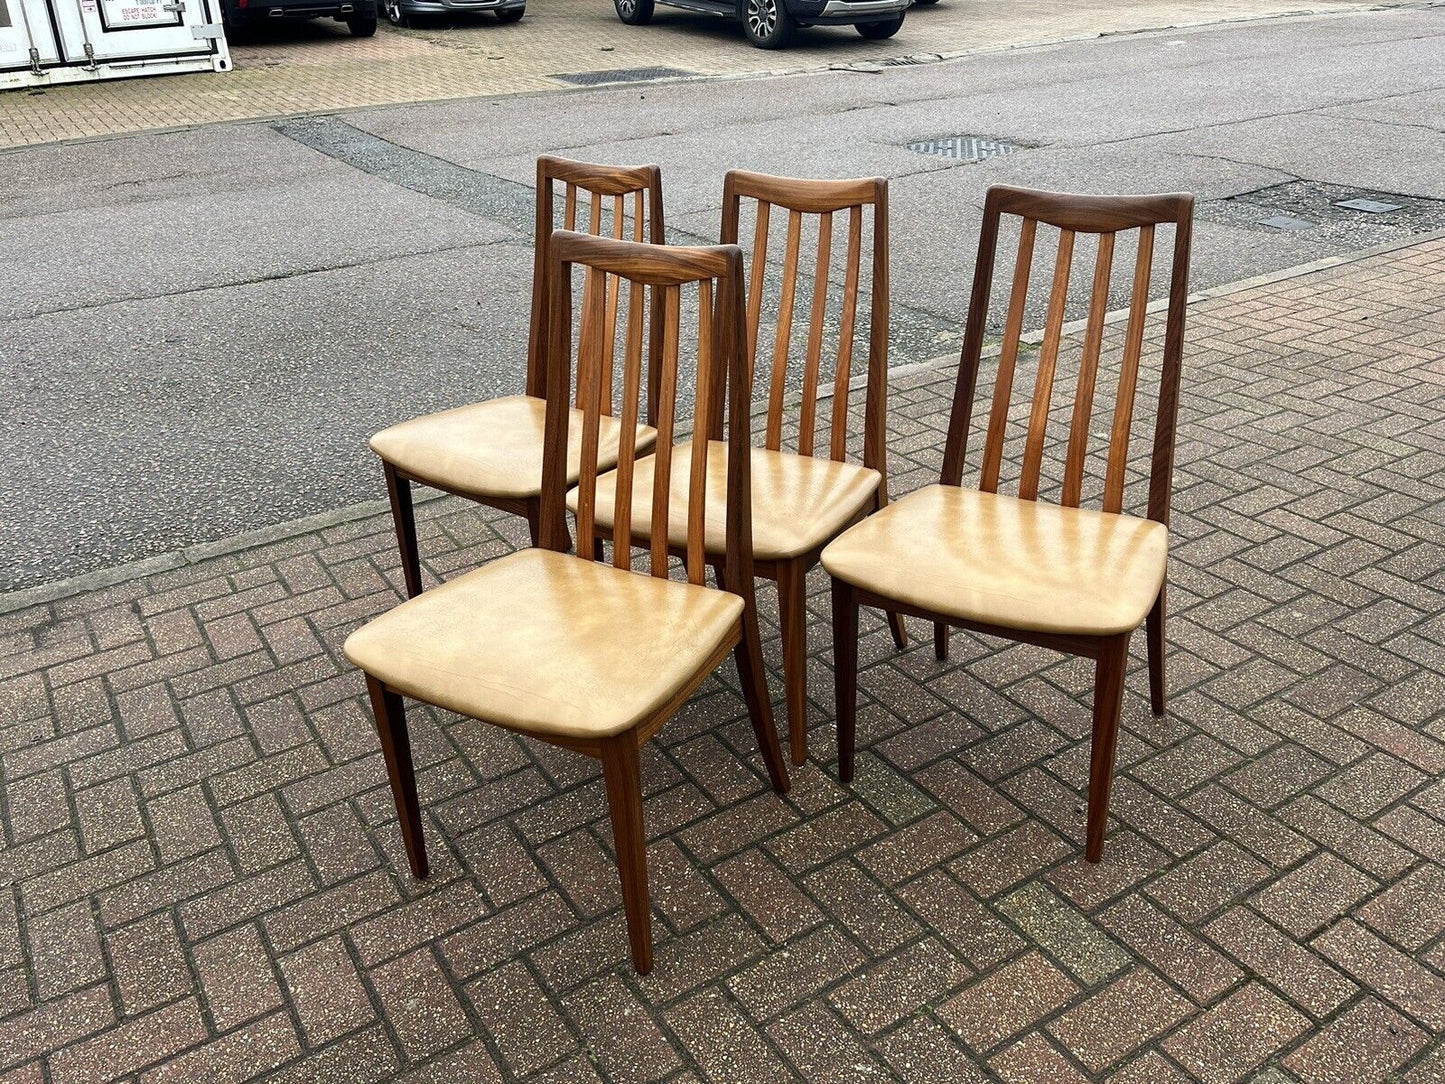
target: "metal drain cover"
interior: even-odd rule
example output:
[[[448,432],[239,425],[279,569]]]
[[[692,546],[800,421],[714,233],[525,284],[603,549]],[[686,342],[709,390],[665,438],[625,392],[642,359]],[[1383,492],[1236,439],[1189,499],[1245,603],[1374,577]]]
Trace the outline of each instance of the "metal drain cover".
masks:
[[[1303,231],[1314,228],[1315,223],[1288,215],[1279,215],[1259,220],[1261,225],[1277,229]]]
[[[907,144],[909,149],[919,153],[940,156],[962,161],[976,162],[1009,155],[1020,149],[1025,149],[1024,145],[990,137],[974,135],[955,135],[935,139],[915,141]]]
[[[664,79],[693,77],[696,73],[688,71],[666,67],[643,67],[637,68],[554,74],[552,78],[579,86],[591,86],[622,83],[646,82]]]
[[[1389,203],[1366,198],[1358,198],[1346,200],[1336,201],[1335,206],[1349,210],[1354,210],[1374,214],[1387,213],[1401,210],[1402,205],[1397,203]]]

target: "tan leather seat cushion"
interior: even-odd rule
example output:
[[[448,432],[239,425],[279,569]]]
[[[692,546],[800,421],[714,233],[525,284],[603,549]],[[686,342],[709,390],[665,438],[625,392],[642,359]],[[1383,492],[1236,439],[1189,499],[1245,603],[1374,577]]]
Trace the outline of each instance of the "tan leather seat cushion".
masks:
[[[743,599],[720,590],[656,578],[548,550],[529,549],[505,556],[402,604],[355,631],[343,646],[349,661],[403,694],[454,711],[523,732],[592,739],[618,733],[652,714],[683,690],[739,627]]]
[[[1167,528],[1151,520],[1059,506],[951,486],[935,485],[914,492],[853,527],[824,550],[821,562],[831,575],[872,593],[950,616],[1015,629],[1064,634],[1109,635],[1135,629],[1147,615],[1164,580],[1168,541]]]
[[[468,495],[512,499],[536,497],[541,489],[546,400],[528,396],[510,396],[415,418],[381,430],[371,438],[370,446],[377,455],[412,478]],[[599,461],[603,470],[616,466],[620,424],[615,418],[603,416],[599,428]],[[578,478],[584,415],[573,409],[568,426],[568,484],[574,484]],[[637,450],[646,451],[654,445],[657,433],[651,427],[638,426]]]
[[[775,560],[800,556],[824,544],[871,502],[881,480],[878,472],[858,465],[753,448],[751,462],[753,552],[756,559]],[[705,521],[705,547],[709,554],[725,553],[727,454],[725,443],[709,442]],[[674,546],[686,545],[688,498],[690,492],[691,442],[674,447],[669,494],[669,543]],[[653,455],[637,460],[634,476],[632,537],[635,544],[649,541],[655,462]],[[616,495],[616,474],[612,472],[598,479],[596,519],[601,526],[612,529]],[[568,495],[569,507],[576,511],[577,491]]]

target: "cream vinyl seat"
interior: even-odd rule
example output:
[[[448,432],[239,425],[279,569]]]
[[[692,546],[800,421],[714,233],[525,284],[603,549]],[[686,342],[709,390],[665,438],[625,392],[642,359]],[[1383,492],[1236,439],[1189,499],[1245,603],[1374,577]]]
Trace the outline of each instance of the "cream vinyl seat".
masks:
[[[370,448],[385,461],[400,469],[406,475],[466,497],[512,500],[536,499],[541,491],[546,399],[524,395],[516,395],[473,404],[407,420],[377,432],[370,440]],[[604,470],[616,466],[621,425],[615,417],[600,417],[598,462]],[[568,427],[567,480],[569,486],[577,482],[580,469],[583,412],[573,409]],[[637,427],[637,445],[641,450],[653,447],[657,432],[646,425]]]
[[[878,471],[855,464],[755,448],[751,449],[752,526],[753,556],[758,561],[781,561],[811,554],[872,506],[882,478]],[[727,486],[727,446],[719,441],[708,442],[705,548],[709,555],[725,554],[725,509]],[[669,491],[669,546],[679,550],[686,546],[690,487],[691,443],[682,443],[673,447]],[[638,460],[633,493],[633,541],[650,541],[655,455]],[[609,532],[612,526],[617,476],[615,471],[598,478],[597,523]],[[568,495],[569,508],[576,512],[577,498],[575,491]]]
[[[933,485],[911,493],[859,523],[825,548],[821,563],[831,575],[871,593],[951,618],[1017,630],[1088,636],[1108,636],[1135,630],[1153,607],[1165,578],[1168,532],[1162,523],[1130,516],[1055,505],[954,486]]]
[[[738,642],[743,602],[739,595],[637,573],[535,547],[506,556],[411,599],[354,632],[343,646],[348,660],[403,695],[525,733],[585,740],[613,736],[652,716],[711,674],[709,659]]]

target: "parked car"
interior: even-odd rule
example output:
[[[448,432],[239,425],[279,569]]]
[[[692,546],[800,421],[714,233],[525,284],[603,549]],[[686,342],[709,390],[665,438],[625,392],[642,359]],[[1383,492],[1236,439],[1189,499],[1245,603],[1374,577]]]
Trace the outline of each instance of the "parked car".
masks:
[[[525,14],[525,0],[382,0],[383,9],[389,22],[398,27],[409,26],[413,15],[436,15],[481,12],[493,12],[500,23],[507,24],[518,22]]]
[[[369,37],[375,34],[378,25],[377,0],[222,0],[223,22],[227,28],[240,29],[273,20],[296,19],[332,18],[346,23],[352,35],[358,37]]]
[[[879,40],[891,37],[902,27],[906,12],[913,0],[613,0],[619,19],[630,25],[645,25],[652,20],[657,2],[690,11],[718,15],[739,21],[750,42],[759,48],[774,49],[787,45],[797,27],[851,25],[865,38]]]

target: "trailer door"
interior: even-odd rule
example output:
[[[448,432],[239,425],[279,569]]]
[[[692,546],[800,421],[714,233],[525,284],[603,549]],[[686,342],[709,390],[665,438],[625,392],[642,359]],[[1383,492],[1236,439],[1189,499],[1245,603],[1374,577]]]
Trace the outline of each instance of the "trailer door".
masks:
[[[85,64],[116,62],[134,58],[214,53],[217,49],[216,40],[222,34],[214,0],[53,0],[68,61]]]
[[[53,66],[59,59],[47,4],[41,0],[0,0],[0,71],[38,71],[44,66]]]

